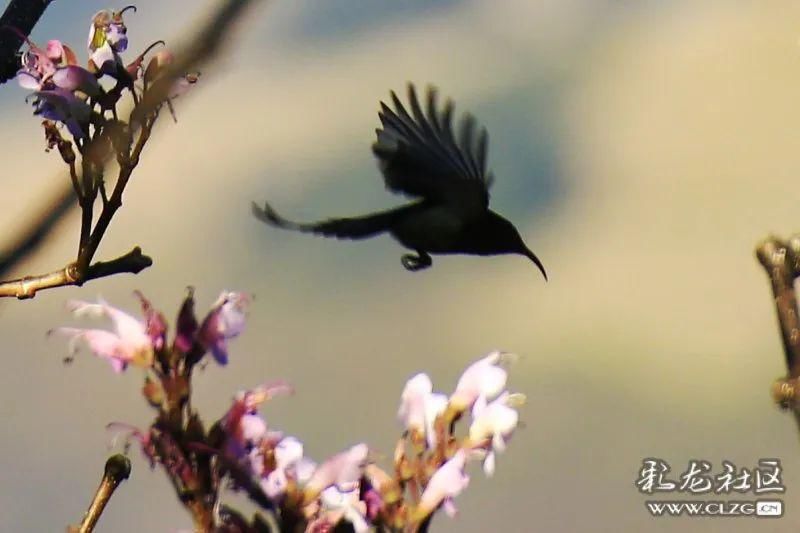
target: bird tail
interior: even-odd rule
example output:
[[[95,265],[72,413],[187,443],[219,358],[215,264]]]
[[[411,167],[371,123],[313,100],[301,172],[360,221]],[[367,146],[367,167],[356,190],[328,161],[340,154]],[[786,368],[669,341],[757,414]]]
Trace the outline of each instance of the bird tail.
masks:
[[[310,233],[342,239],[362,239],[371,237],[389,230],[392,226],[403,214],[406,210],[407,206],[360,217],[331,219],[313,223],[300,223],[287,220],[277,213],[269,204],[265,203],[263,209],[253,202],[252,211],[256,218],[270,225],[284,229]]]

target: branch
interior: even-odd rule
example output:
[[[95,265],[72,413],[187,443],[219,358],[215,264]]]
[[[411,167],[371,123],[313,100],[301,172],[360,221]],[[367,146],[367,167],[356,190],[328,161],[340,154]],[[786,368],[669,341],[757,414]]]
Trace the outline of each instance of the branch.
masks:
[[[800,404],[798,404],[798,378],[800,374],[800,315],[793,281],[800,276],[800,235],[793,235],[787,243],[773,236],[769,237],[759,244],[756,249],[756,256],[770,278],[781,334],[787,370],[786,377],[777,379],[773,386],[773,398],[782,409],[792,409],[800,430]]]
[[[131,464],[128,458],[120,454],[116,454],[108,459],[105,465],[104,475],[92,501],[80,525],[76,527],[69,528],[70,533],[91,533],[96,525],[105,507],[119,484],[130,476]]]
[[[51,0],[11,0],[0,19],[0,84],[4,83],[14,77],[19,69],[19,61],[16,55],[23,43],[22,37],[4,28],[11,27],[16,28],[25,35],[29,35],[35,25],[44,12]]]
[[[122,273],[131,273],[136,274],[152,265],[152,259],[142,253],[140,247],[136,247],[126,254],[115,259],[105,262],[97,262],[91,265],[84,276],[79,275],[76,263],[71,263],[62,269],[48,273],[34,276],[28,276],[10,281],[0,282],[0,297],[15,297],[19,299],[26,299],[33,298],[38,290],[74,285],[79,286],[87,281]]]
[[[193,34],[176,58],[175,62],[157,80],[131,112],[129,122],[132,127],[136,124],[140,124],[139,139],[125,165],[121,165],[120,172],[114,190],[108,200],[103,202],[103,209],[92,232],[84,220],[82,224],[81,243],[77,261],[62,270],[39,276],[27,277],[7,282],[0,282],[0,297],[31,298],[37,290],[68,285],[79,285],[93,278],[90,272],[92,259],[117,209],[121,206],[123,191],[128,182],[132,169],[137,165],[142,147],[149,137],[152,124],[151,119],[165,102],[169,104],[168,98],[175,80],[212,59],[218,53],[235,23],[242,18],[246,9],[257,2],[253,0],[227,0],[222,3],[200,30]],[[5,255],[0,257],[0,278],[34,250],[39,243],[51,232],[57,221],[68,212],[71,206],[67,198],[67,188],[62,188],[58,190],[59,208],[43,210],[32,227],[23,232],[23,237],[14,241]],[[85,154],[101,168],[105,167],[113,154],[113,132],[103,131],[101,135],[91,143]],[[71,180],[77,192],[75,171],[71,168]],[[85,220],[90,210],[81,205]],[[148,257],[148,263],[140,269],[152,264]],[[126,272],[139,272],[132,270],[122,270]],[[31,0],[35,4],[41,0]]]

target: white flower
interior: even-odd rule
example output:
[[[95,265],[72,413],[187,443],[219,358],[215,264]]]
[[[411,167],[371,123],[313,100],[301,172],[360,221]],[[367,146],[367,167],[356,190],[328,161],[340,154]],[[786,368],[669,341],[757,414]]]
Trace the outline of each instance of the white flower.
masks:
[[[271,499],[277,499],[285,493],[290,478],[294,479],[299,485],[304,485],[312,475],[316,466],[313,461],[303,456],[303,443],[294,437],[286,437],[277,443],[274,449],[275,468],[261,483],[262,488]]]
[[[341,453],[337,454],[320,464],[306,484],[306,501],[312,500],[324,490],[329,487],[334,485],[341,490],[345,491],[352,490],[358,483],[369,460],[369,448],[365,443],[359,443]]]
[[[320,499],[322,508],[333,512],[333,516],[337,518],[331,521],[335,523],[342,519],[350,523],[356,533],[363,533],[370,530],[370,526],[366,519],[366,504],[359,500],[359,488],[357,487],[348,491],[341,491],[335,486],[331,486],[321,492]]]
[[[504,367],[516,359],[516,355],[505,352],[495,351],[470,365],[462,374],[457,384],[455,392],[451,396],[449,401],[451,406],[459,411],[465,409],[471,408],[480,395],[489,400],[497,396],[505,387],[507,379],[507,372]]]
[[[447,397],[441,393],[432,393],[432,383],[427,374],[420,373],[408,380],[401,395],[401,402],[398,412],[398,418],[408,432],[416,432],[426,437],[429,449],[436,446],[436,438],[434,423],[436,419],[445,409],[447,405]]]
[[[484,471],[488,477],[494,474],[495,467],[495,453],[500,453],[504,451],[508,440],[517,426],[519,418],[518,412],[513,408],[525,402],[525,396],[521,394],[511,394],[505,392],[489,404],[484,396],[480,396],[474,404],[472,411],[472,423],[469,429],[469,439],[472,444],[477,445],[490,438],[490,446],[483,463]]]
[[[431,477],[421,496],[417,511],[418,519],[422,519],[432,513],[441,505],[449,516],[454,516],[457,511],[452,500],[463,491],[469,485],[469,477],[464,471],[469,452],[460,448],[452,458],[443,464]]]

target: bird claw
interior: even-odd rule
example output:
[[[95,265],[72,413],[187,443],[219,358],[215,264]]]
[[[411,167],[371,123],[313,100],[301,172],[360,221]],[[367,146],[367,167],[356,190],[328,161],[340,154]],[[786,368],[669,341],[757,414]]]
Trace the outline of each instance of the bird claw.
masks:
[[[408,270],[412,272],[422,270],[431,266],[432,262],[431,256],[424,252],[418,251],[418,255],[410,254],[404,254],[401,258],[402,265]]]

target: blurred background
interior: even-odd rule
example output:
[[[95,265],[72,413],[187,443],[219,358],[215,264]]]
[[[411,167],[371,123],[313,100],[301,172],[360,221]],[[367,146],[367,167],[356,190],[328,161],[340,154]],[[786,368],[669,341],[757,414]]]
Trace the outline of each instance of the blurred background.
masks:
[[[80,519],[99,479],[111,439],[103,427],[113,420],[146,427],[153,415],[140,397],[141,373],[113,374],[106,363],[86,354],[64,367],[65,342],[44,336],[48,328],[73,322],[63,307],[67,299],[102,297],[131,311],[138,309],[130,292],[139,288],[172,317],[188,285],[196,285],[199,308],[210,304],[222,289],[249,290],[257,295],[246,333],[233,343],[229,367],[210,365],[196,378],[195,403],[207,422],[222,415],[237,390],[282,377],[296,385],[296,396],[275,400],[262,409],[270,424],[304,440],[308,455],[320,459],[362,440],[389,454],[400,431],[394,416],[405,379],[426,370],[439,390],[450,391],[463,367],[494,347],[521,353],[509,386],[528,395],[521,428],[488,481],[476,466],[456,519],[436,518],[434,531],[786,531],[800,520],[800,443],[793,419],[772,406],[768,388],[785,369],[768,280],[752,255],[755,243],[772,231],[785,236],[800,229],[797,194],[800,163],[800,4],[784,1],[430,0],[269,1],[240,24],[224,55],[205,70],[196,91],[177,102],[178,124],[163,116],[97,257],[112,258],[139,244],[156,262],[139,276],[122,275],[91,282],[84,287],[43,291],[32,302],[0,301],[0,334],[4,340],[0,386],[0,531],[59,531]],[[492,205],[515,223],[550,272],[548,284],[524,258],[435,257],[433,269],[413,275],[400,266],[401,248],[388,237],[361,243],[336,242],[267,228],[250,216],[250,202],[268,200],[287,217],[305,220],[360,214],[402,202],[385,191],[370,150],[380,100],[409,81],[435,84],[464,111],[472,111],[491,133],[489,162],[497,177]],[[783,461],[787,512],[781,520],[651,518],[634,483],[644,457],[663,457],[680,473],[692,458],[752,467],[764,456]],[[18,85],[0,85],[0,222],[10,235],[60,175],[62,164],[56,153],[45,154],[41,129]],[[165,477],[134,451],[133,473],[102,516],[99,531],[174,531],[191,526]],[[140,1],[127,19],[131,56],[157,38],[173,42],[198,24],[212,3]],[[32,34],[34,41],[61,38],[84,56],[90,17],[107,3],[54,1]],[[75,252],[79,222],[75,212],[22,271],[36,274],[62,266]]]

